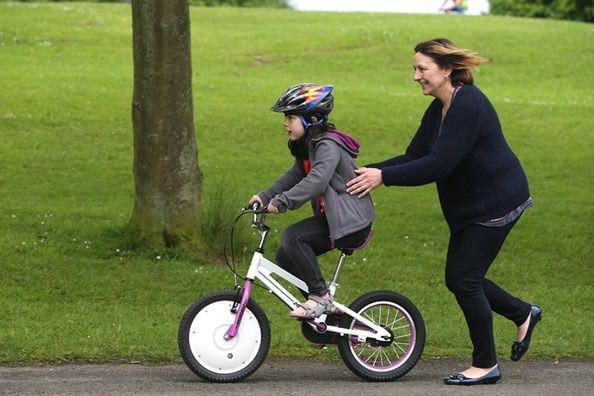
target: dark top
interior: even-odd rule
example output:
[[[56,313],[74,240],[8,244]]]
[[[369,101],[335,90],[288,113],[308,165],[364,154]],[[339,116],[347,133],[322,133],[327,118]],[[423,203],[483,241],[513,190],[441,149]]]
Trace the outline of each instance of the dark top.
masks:
[[[519,161],[505,141],[497,114],[486,96],[475,85],[463,85],[454,97],[442,125],[441,120],[442,103],[436,98],[430,105],[423,116],[422,121],[405,154],[379,163],[367,165],[371,167],[382,169],[382,177],[385,185],[415,186],[436,182],[443,214],[452,232],[457,231],[469,224],[483,222],[503,216],[522,205],[530,196],[526,176]]]

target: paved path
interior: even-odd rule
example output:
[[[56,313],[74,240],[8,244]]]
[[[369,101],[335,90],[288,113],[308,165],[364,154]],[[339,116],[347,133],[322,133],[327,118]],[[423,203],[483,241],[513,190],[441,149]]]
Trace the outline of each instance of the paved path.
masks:
[[[469,387],[446,386],[441,383],[441,378],[447,374],[464,368],[463,362],[452,360],[423,360],[409,374],[397,381],[389,383],[372,383],[361,380],[353,374],[339,361],[325,362],[306,360],[289,361],[268,359],[254,375],[240,383],[232,384],[214,384],[203,382],[182,364],[145,366],[129,364],[121,365],[72,365],[25,367],[0,367],[0,395],[72,395],[76,394],[95,395],[123,394],[162,395],[313,395],[459,395],[594,395],[594,361],[544,361],[502,362],[503,380],[499,384]]]

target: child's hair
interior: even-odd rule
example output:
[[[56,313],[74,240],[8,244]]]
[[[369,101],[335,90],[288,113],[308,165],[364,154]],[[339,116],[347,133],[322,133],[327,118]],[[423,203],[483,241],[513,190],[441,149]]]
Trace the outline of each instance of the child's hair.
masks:
[[[307,128],[305,134],[299,139],[295,141],[290,139],[288,142],[288,147],[292,155],[297,159],[303,160],[308,158],[308,146],[311,139],[318,137],[327,132],[336,129],[335,124],[327,122],[327,118],[323,123],[317,125],[313,125]]]
[[[459,85],[464,84],[473,85],[474,79],[472,69],[487,61],[485,59],[468,50],[459,48],[451,41],[445,38],[437,38],[432,40],[422,42],[416,45],[414,49],[415,53],[419,53],[431,57],[436,64],[441,68],[451,68],[452,72],[450,77],[453,85]]]

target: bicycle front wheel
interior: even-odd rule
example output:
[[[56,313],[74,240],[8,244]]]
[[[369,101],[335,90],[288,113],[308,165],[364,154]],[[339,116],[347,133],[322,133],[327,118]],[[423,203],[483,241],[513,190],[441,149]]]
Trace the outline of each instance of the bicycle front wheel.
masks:
[[[347,336],[341,337],[338,343],[338,349],[343,360],[349,369],[362,378],[372,381],[392,381],[406,374],[416,365],[424,349],[425,337],[425,328],[422,316],[414,304],[404,296],[391,291],[374,291],[361,296],[352,303],[349,308],[373,323],[387,329],[391,335],[390,339],[385,341],[379,341],[371,339],[361,340],[356,336]],[[341,327],[352,329],[370,330],[366,325],[343,313]]]
[[[231,310],[236,296],[236,292],[226,291],[212,293],[203,297],[192,304],[185,313],[180,324],[178,335],[179,348],[183,359],[186,364],[195,374],[210,382],[234,382],[239,381],[253,374],[260,366],[266,357],[270,343],[270,329],[268,320],[264,312],[251,298],[245,310],[237,335],[228,341],[223,338],[229,326],[234,323],[235,315]]]

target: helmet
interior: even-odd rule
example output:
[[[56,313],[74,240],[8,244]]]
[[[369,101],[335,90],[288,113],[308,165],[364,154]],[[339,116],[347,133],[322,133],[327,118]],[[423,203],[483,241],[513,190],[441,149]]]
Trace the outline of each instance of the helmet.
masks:
[[[290,87],[277,101],[270,109],[275,112],[281,112],[292,115],[313,115],[322,118],[331,112],[333,105],[333,96],[331,93],[334,87],[330,85],[320,85],[313,83],[302,83]]]

